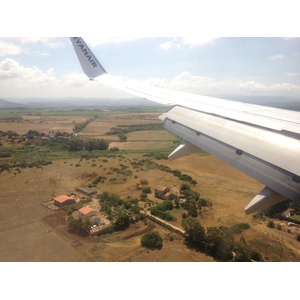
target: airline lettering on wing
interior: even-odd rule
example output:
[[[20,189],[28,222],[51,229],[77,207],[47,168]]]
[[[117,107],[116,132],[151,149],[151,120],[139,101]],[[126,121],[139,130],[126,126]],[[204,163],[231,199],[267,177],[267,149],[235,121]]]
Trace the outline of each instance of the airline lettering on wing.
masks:
[[[85,47],[85,46],[80,39],[81,38],[75,37],[74,36],[74,41],[75,39],[76,44],[81,50],[92,66],[93,68],[97,67],[97,63],[94,60],[92,56],[89,52]]]

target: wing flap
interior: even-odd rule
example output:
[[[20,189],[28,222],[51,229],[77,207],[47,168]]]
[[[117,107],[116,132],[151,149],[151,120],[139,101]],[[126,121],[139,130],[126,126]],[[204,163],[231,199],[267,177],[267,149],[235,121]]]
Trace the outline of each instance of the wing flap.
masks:
[[[300,148],[300,141],[280,134],[245,124],[202,113],[197,111],[193,111],[186,108],[176,106],[168,112],[163,115],[164,117],[181,124],[192,129],[197,133],[202,133],[224,143],[274,165],[287,170],[293,174],[300,175],[300,162],[299,158]]]

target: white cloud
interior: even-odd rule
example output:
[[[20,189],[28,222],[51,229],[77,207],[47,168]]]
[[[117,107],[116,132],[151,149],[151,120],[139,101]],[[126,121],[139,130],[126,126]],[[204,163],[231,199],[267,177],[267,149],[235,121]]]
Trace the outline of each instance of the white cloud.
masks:
[[[296,77],[300,76],[300,73],[294,72],[289,72],[291,73],[286,73],[284,74],[290,77]]]
[[[190,48],[199,47],[206,45],[210,45],[215,43],[216,38],[212,37],[194,36],[192,37],[186,37],[182,38],[182,40],[183,44],[184,44],[190,47]]]
[[[37,84],[41,85],[42,84],[46,84],[50,82],[55,79],[55,74],[52,68],[48,71],[44,72],[35,66],[30,68],[26,68],[16,61],[8,58],[1,62],[0,63],[0,72],[1,84],[9,85],[16,88],[19,86],[25,85],[29,88]]]
[[[169,42],[162,43],[160,46],[160,49],[166,51],[172,48],[173,46],[172,42],[169,41]]]
[[[1,56],[10,55],[16,55],[22,53],[22,48],[20,46],[16,45],[13,43],[1,40],[0,41],[0,58]]]
[[[78,97],[129,98],[134,96],[105,86],[101,84],[101,80],[89,81],[83,73],[73,73],[63,76],[58,76],[53,69],[44,71],[35,66],[31,67],[25,67],[17,61],[12,59],[7,58],[0,62],[0,98],[25,97],[57,98],[66,97]],[[145,84],[159,87],[205,95],[218,96],[222,98],[230,98],[230,96],[282,96],[299,97],[300,91],[300,86],[294,84],[283,82],[274,84],[267,82],[260,78],[242,79],[244,78],[230,77],[219,78],[204,76],[197,76],[187,72],[183,72],[170,80],[158,78],[150,78],[141,82]]]
[[[100,84],[96,81],[89,81],[84,74],[71,73],[64,76],[58,76],[53,69],[51,69],[44,71],[35,66],[31,67],[25,67],[14,59],[7,58],[0,62],[0,99],[19,97],[46,98],[77,97],[109,97],[116,98],[127,97],[118,91]]]
[[[12,37],[10,38],[1,38],[0,41],[0,58],[1,56],[12,55],[16,55],[24,53],[28,54],[29,53],[33,53],[33,52],[30,48],[32,44],[41,43],[50,48],[55,48],[62,47],[63,43],[60,41],[54,40],[54,38],[42,37]],[[37,55],[46,56],[46,55],[50,55],[49,53],[45,52],[34,51]]]
[[[299,97],[300,91],[300,86],[284,82],[273,84],[266,83],[262,80],[256,79],[245,79],[232,77],[228,77],[219,79],[213,77],[199,76],[192,75],[188,72],[184,72],[170,80],[155,78],[148,79],[143,83],[159,87],[206,95],[210,95],[222,97],[239,96],[282,96]]]
[[[284,55],[280,54],[279,54],[269,57],[269,59],[274,60],[279,60],[284,58]]]
[[[118,37],[111,37],[100,35],[94,35],[96,36],[84,37],[83,38],[87,44],[88,44],[92,47],[105,44],[119,44],[123,43],[137,40],[143,38],[138,36]]]
[[[217,38],[209,37],[194,36],[192,37],[187,37],[173,38],[169,41],[165,42],[160,45],[160,49],[165,51],[174,48],[180,49],[184,46],[191,48],[202,47],[206,45],[214,45]]]

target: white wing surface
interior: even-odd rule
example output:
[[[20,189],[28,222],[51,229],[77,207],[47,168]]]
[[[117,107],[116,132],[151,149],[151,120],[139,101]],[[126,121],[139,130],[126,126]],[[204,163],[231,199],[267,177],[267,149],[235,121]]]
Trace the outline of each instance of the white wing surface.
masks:
[[[266,186],[248,205],[244,210],[248,214],[260,210],[287,199],[300,203],[300,112],[286,110],[210,97],[164,89],[144,86],[127,81],[119,80],[107,74],[92,52],[81,38],[70,38],[84,72],[91,79],[101,75],[103,83],[143,98],[173,107],[159,118],[164,121],[165,128],[186,141],[170,154],[169,158],[174,159],[193,152],[200,148],[215,156],[261,182]]]

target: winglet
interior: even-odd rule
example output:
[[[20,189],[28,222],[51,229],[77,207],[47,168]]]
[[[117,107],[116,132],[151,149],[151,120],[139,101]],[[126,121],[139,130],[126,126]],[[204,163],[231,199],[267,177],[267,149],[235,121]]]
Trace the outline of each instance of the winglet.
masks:
[[[260,192],[257,196],[252,199],[245,209],[245,214],[250,214],[255,212],[269,207],[282,201],[286,199],[286,197],[278,193],[266,186]]]
[[[88,76],[89,79],[93,79],[106,73],[105,69],[103,67],[92,52],[84,41],[81,37],[70,37],[72,43],[84,73]]]

